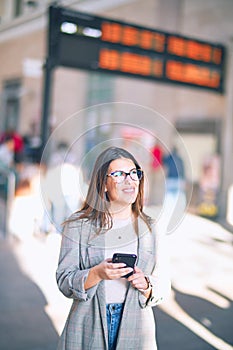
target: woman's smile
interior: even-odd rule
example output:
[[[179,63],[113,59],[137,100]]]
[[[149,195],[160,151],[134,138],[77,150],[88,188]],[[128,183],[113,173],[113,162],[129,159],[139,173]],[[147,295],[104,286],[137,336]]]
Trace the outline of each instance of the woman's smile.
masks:
[[[123,188],[122,191],[125,193],[135,193],[135,188],[133,187],[125,187],[127,188]]]

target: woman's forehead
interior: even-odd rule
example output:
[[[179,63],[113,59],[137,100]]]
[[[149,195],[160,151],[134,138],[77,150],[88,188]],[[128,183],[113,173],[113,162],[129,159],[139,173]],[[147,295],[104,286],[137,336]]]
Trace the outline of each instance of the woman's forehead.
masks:
[[[131,159],[125,158],[119,158],[114,160],[110,163],[108,171],[109,170],[111,172],[116,170],[120,170],[127,171],[132,169],[135,168],[135,164],[134,163]]]

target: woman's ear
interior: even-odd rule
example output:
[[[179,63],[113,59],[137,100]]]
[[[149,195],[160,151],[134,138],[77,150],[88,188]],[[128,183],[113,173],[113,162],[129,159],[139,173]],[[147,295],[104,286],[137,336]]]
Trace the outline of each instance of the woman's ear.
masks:
[[[109,202],[108,191],[107,193],[107,189],[106,187],[104,192],[105,198],[105,199],[108,203]]]

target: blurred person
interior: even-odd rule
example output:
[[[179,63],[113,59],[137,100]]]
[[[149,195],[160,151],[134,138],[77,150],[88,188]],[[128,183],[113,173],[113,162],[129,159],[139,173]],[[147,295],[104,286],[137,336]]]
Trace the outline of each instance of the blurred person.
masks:
[[[38,192],[33,189],[32,184],[32,179],[23,178],[25,179],[20,180],[16,187],[15,196],[12,205],[10,213],[9,221],[9,225],[10,233],[20,241],[26,241],[31,239],[35,235],[39,234],[39,229],[42,219],[43,213],[43,209],[40,197]]]
[[[70,151],[69,152],[69,147],[67,143],[64,141],[60,141],[57,146],[57,147],[53,153],[52,154],[49,161],[49,166],[51,166],[51,167],[59,165],[63,163],[64,161],[70,164],[75,164],[77,159],[75,155]]]
[[[163,160],[163,150],[161,146],[158,141],[157,141],[151,150],[151,154],[152,158],[151,163],[151,169],[150,176],[151,174],[150,183],[150,187],[149,191],[150,193],[149,197],[150,201],[150,205],[161,205],[163,201],[164,193],[164,181]]]
[[[23,158],[23,154],[24,144],[23,137],[13,129],[11,128],[7,130],[1,135],[1,141],[3,141],[9,138],[13,139],[14,143],[14,160],[15,164],[19,164],[22,162]]]
[[[58,350],[90,349],[123,350],[130,349],[151,350],[157,349],[155,334],[155,324],[152,307],[162,302],[168,295],[170,291],[170,282],[167,261],[168,255],[164,248],[164,236],[160,236],[156,229],[154,220],[143,212],[144,178],[143,171],[133,155],[124,149],[116,147],[110,147],[103,151],[96,160],[90,181],[88,192],[83,207],[66,220],[63,231],[60,254],[56,276],[59,288],[66,297],[74,300],[58,345]],[[123,263],[112,263],[112,257],[115,252],[137,254],[137,262],[134,269],[128,267]],[[134,272],[129,278],[123,278],[126,274]]]
[[[184,179],[185,181],[185,173],[184,164],[182,159],[178,152],[177,148],[173,147],[172,151],[167,156],[166,154],[163,158],[163,162],[166,169],[166,176],[167,182],[166,184],[167,188],[176,191],[181,187],[183,187]]]
[[[8,136],[5,136],[1,144],[0,145],[0,170],[2,169],[6,171],[9,174],[14,177],[14,181],[15,185],[17,185],[19,180],[20,172],[21,168],[18,168],[15,163],[14,151],[15,147],[15,142],[12,136],[10,135],[6,135]],[[6,182],[5,180],[3,186],[5,193],[9,193],[8,192],[9,177],[8,176]]]
[[[206,156],[203,161],[199,187],[199,194],[197,210],[198,214],[208,217],[212,217],[213,218],[217,216],[218,212],[218,208],[217,201],[220,183],[220,157],[216,154],[211,154],[213,155]]]
[[[8,157],[7,155],[8,161],[11,157],[10,163],[12,164],[8,165],[5,162],[5,166],[13,172],[14,172],[16,184],[19,182],[20,175],[23,170],[23,139],[14,129],[10,128],[5,131],[5,132],[1,134],[0,139],[3,144],[6,140],[8,143]],[[7,154],[7,152],[5,152],[5,157]],[[9,143],[11,144],[9,147]]]
[[[183,215],[186,205],[186,193],[185,172],[184,163],[181,157],[178,152],[177,148],[174,146],[171,152],[163,157],[163,162],[165,170],[166,178],[166,189],[164,205],[164,217],[167,221],[166,226],[170,225],[170,229],[174,228],[180,219]],[[165,225],[162,226],[165,228]]]
[[[12,137],[10,136],[6,136],[8,137],[5,137],[0,145],[0,165],[4,167],[11,168],[14,166],[14,141]]]
[[[62,228],[61,223],[73,212],[81,205],[82,200],[81,198],[86,186],[83,180],[81,169],[76,164],[76,157],[73,153],[69,151],[68,146],[65,142],[60,142],[57,147],[57,148],[52,154],[49,160],[47,168],[45,171],[44,177],[42,181],[43,195],[46,205],[45,204],[46,210],[44,217],[44,221],[42,228],[45,232],[54,231],[61,232]]]
[[[41,143],[42,143],[40,135],[39,126],[37,122],[31,122],[29,132],[23,136],[24,144],[24,156],[25,160],[30,162],[31,163],[39,163],[41,158]]]

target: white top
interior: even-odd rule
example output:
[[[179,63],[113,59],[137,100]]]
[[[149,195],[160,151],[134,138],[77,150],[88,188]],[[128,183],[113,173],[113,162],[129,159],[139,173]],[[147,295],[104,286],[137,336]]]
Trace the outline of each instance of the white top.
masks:
[[[133,226],[131,218],[127,219],[113,219],[113,228],[106,233],[105,242],[105,259],[112,258],[114,253],[124,253],[137,254],[138,239]],[[122,303],[124,302],[127,289],[129,282],[124,278],[120,278],[115,280],[105,280],[105,287],[106,303]]]

